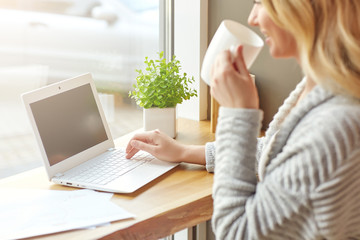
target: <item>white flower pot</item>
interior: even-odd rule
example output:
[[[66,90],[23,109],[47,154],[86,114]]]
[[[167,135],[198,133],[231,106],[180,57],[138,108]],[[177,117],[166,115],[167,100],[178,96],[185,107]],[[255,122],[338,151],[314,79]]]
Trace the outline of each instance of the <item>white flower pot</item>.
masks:
[[[173,108],[155,108],[143,109],[143,122],[144,130],[146,131],[158,129],[162,132],[166,133],[169,137],[175,138],[176,136],[176,109],[175,107]]]

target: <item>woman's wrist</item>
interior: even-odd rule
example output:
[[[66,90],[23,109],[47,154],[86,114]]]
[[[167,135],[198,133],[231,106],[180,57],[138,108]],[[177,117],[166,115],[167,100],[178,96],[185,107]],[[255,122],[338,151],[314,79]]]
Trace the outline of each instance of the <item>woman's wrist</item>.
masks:
[[[184,145],[179,158],[180,162],[184,162],[189,163],[204,165],[206,164],[205,155],[205,146],[197,145]]]

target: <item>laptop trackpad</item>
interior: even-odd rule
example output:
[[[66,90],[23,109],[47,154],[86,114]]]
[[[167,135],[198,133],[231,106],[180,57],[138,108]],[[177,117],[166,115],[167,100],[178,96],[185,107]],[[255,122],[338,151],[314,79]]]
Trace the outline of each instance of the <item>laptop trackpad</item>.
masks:
[[[129,193],[133,192],[156,178],[161,175],[178,165],[178,163],[171,163],[162,161],[155,159],[149,163],[140,166],[120,177],[116,180],[108,184],[106,187],[117,189],[121,189],[121,192],[125,193]]]

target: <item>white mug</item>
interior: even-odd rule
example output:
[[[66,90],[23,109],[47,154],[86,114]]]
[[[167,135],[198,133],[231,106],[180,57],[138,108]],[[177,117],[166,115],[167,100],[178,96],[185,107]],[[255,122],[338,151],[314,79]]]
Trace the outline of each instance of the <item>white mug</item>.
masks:
[[[210,75],[211,69],[215,59],[219,53],[225,50],[230,49],[233,53],[235,49],[239,44],[243,45],[243,55],[247,68],[250,68],[256,58],[264,45],[263,41],[255,32],[243,25],[237,22],[230,20],[224,20],[220,25],[211,41],[204,57],[201,72],[201,78],[210,86]]]

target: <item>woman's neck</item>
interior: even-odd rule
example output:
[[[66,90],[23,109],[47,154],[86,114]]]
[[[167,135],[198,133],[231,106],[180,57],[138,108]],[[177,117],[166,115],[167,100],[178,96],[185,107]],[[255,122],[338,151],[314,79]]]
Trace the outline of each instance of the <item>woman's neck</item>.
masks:
[[[298,103],[314,88],[317,84],[317,83],[313,81],[310,77],[306,77],[306,80],[304,89],[299,97],[299,98],[297,102]]]

